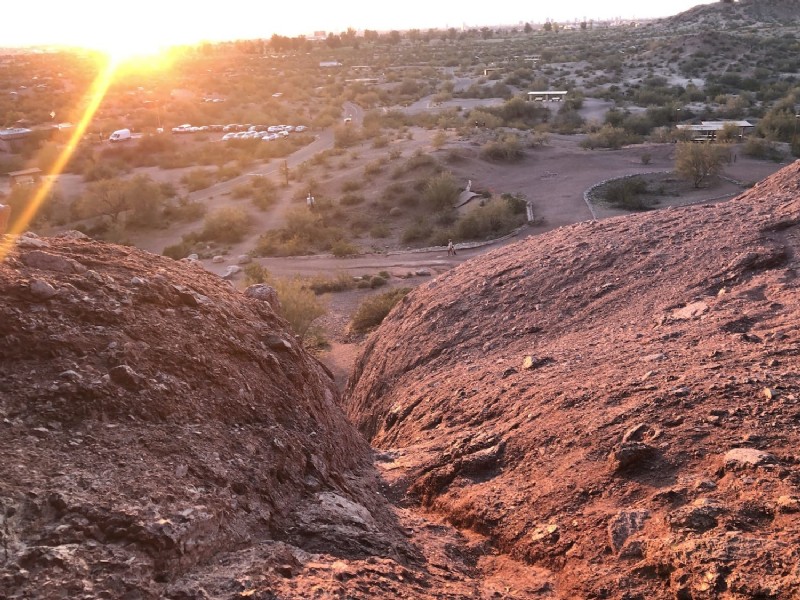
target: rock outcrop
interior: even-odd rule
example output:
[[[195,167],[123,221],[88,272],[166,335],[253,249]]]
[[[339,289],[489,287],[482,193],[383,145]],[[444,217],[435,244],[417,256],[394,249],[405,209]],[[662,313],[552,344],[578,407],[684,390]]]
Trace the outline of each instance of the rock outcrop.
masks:
[[[340,559],[363,560],[376,555],[403,558],[411,551],[378,487],[369,447],[343,416],[332,380],[317,360],[303,350],[276,311],[274,291],[261,287],[246,295],[198,266],[73,236],[56,239],[22,236],[0,266],[0,598],[228,598],[239,591],[287,588],[287,570],[300,573],[311,558],[328,565],[319,555],[330,552]],[[227,573],[201,581],[220,560],[228,565]],[[262,567],[258,579],[242,579],[255,561]],[[237,562],[236,553],[255,548],[249,563]]]
[[[352,420],[382,453],[396,495],[427,506],[455,524],[489,536],[495,548],[547,572],[548,589],[558,598],[791,598],[800,595],[800,523],[796,518],[800,483],[800,163],[794,163],[733,201],[580,224],[501,248],[458,267],[409,294],[368,341],[347,389],[346,402]]]

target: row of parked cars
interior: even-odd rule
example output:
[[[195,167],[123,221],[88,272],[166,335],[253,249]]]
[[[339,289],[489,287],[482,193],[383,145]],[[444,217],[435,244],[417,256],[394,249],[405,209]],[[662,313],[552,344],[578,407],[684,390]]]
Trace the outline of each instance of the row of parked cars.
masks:
[[[249,139],[256,138],[268,141],[288,136],[292,132],[303,132],[308,128],[301,125],[297,126],[285,125],[277,125],[269,126],[251,125],[246,131],[228,132],[222,137],[222,141],[226,141],[232,139]]]
[[[222,139],[226,140],[234,138],[249,137],[264,137],[264,135],[275,134],[279,136],[282,134],[288,135],[291,131],[300,132],[306,131],[308,128],[302,125],[295,126],[287,125],[274,125],[270,126],[264,125],[240,124],[197,126],[189,124],[184,124],[171,129],[173,134],[193,133],[215,131],[221,131],[225,133]],[[246,136],[240,134],[260,134]]]

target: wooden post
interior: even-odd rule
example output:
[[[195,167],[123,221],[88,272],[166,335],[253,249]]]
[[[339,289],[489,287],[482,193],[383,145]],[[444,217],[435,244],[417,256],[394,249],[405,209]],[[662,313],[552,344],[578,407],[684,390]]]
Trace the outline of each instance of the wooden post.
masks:
[[[285,159],[283,165],[283,168],[282,168],[285,180],[285,186],[288,187],[289,185],[289,170],[288,163]]]

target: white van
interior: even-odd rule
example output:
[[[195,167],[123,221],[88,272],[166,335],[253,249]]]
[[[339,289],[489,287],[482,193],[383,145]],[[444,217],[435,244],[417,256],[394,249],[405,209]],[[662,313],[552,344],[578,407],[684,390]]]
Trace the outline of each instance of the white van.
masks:
[[[131,139],[131,133],[129,129],[122,129],[113,132],[109,137],[109,142],[119,142],[129,140]]]

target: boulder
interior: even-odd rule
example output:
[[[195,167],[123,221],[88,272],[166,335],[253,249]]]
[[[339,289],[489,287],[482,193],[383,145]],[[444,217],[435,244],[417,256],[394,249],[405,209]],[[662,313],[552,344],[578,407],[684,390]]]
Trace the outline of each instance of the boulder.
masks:
[[[266,284],[255,284],[246,288],[244,292],[245,296],[267,302],[273,310],[277,310],[280,306],[276,290],[272,287]]]
[[[608,525],[608,529],[609,541],[614,550],[618,552],[622,549],[629,537],[630,537],[642,529],[646,520],[650,517],[650,512],[646,510],[633,510],[629,511],[621,511],[611,518]]]
[[[30,286],[29,288],[32,296],[36,299],[42,301],[49,299],[58,293],[56,289],[51,284],[44,280],[40,279],[34,279],[30,282]]]
[[[39,250],[34,250],[21,255],[20,260],[27,266],[33,268],[61,273],[83,273],[88,270],[85,266],[73,259],[64,257]]]
[[[728,451],[724,457],[724,465],[726,469],[733,469],[751,467],[756,467],[776,463],[775,457],[767,452],[752,448],[735,448]]]

